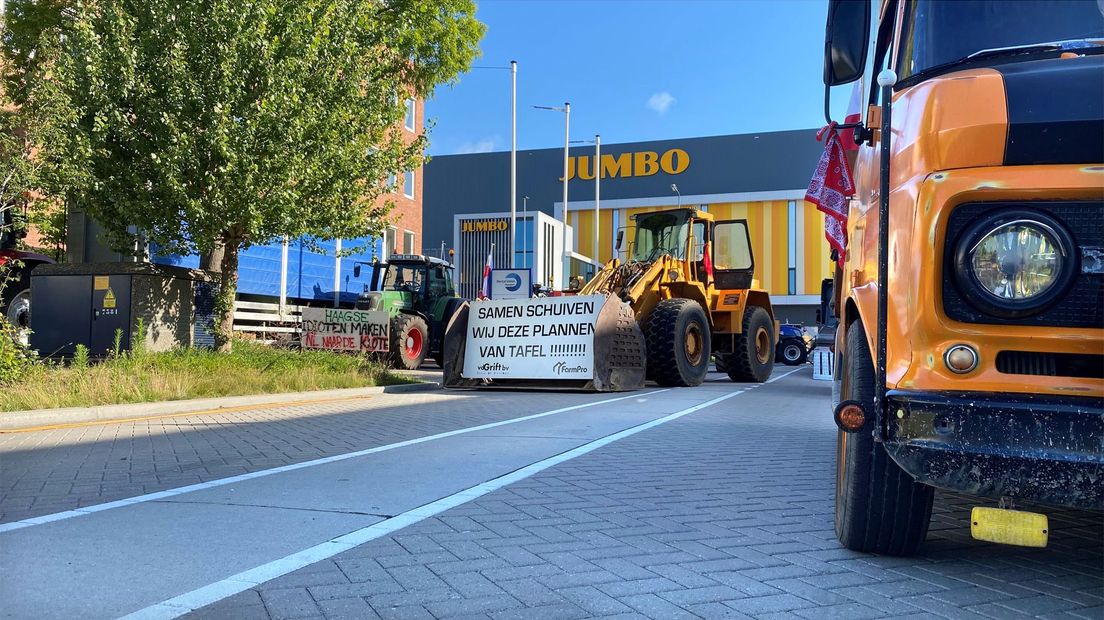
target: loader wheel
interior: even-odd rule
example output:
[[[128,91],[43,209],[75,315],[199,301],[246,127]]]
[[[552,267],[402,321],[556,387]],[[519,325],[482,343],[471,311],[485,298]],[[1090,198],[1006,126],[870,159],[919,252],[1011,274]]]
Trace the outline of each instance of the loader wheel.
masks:
[[[690,299],[671,299],[660,302],[652,312],[646,333],[647,349],[647,368],[652,379],[661,386],[693,387],[702,384],[708,370],[711,346],[711,335],[708,319],[700,304]]]
[[[728,374],[731,380],[737,382],[752,382],[761,383],[770,378],[773,369],[775,349],[773,341],[773,323],[766,310],[758,306],[747,306],[743,320],[742,333],[736,336],[734,352],[728,358]]]
[[[425,322],[421,317],[410,315],[400,315],[392,320],[392,325],[390,345],[392,361],[395,367],[413,370],[419,368],[426,357],[428,346],[428,330]]]
[[[890,458],[881,442],[875,442],[871,430],[864,429],[854,433],[838,432],[836,509],[835,514],[835,527],[838,538],[846,548],[856,551],[893,555],[912,555],[926,538],[933,500],[933,488],[916,482]],[[846,351],[844,358],[842,399],[860,401],[870,411],[874,410],[875,372],[864,328],[858,320],[848,328]]]

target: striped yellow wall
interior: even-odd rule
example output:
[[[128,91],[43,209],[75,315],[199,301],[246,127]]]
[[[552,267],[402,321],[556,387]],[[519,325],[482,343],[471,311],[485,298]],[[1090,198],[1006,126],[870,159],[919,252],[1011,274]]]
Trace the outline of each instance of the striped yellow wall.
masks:
[[[755,277],[760,287],[765,288],[773,295],[789,295],[788,278],[789,221],[788,200],[763,201],[709,204],[708,209],[717,220],[744,219],[748,221],[755,261]],[[804,251],[796,255],[801,262],[795,295],[819,295],[821,279],[832,277],[833,267],[829,257],[829,247],[823,233],[823,217],[810,202],[799,201],[797,205],[797,219],[804,229]],[[593,211],[571,211],[569,222],[574,228],[578,242],[576,251],[586,256],[594,257],[593,226]],[[611,258],[611,240],[615,235],[612,210],[603,210],[601,214],[601,248],[597,258],[604,263]],[[632,227],[632,217],[638,214],[674,208],[676,203],[668,205],[619,209],[618,216],[621,227]]]

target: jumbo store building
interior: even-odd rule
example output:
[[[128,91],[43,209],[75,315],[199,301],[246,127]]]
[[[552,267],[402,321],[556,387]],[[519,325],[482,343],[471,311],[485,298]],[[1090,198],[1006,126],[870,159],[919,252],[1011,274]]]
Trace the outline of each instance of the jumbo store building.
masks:
[[[747,219],[752,237],[756,279],[771,295],[779,320],[814,324],[822,279],[833,276],[828,245],[823,235],[823,215],[802,199],[823,147],[812,129],[618,144],[602,144],[598,239],[595,244],[594,146],[574,147],[569,153],[569,194],[567,208],[568,276],[587,275],[616,255],[616,232],[624,228],[630,236],[634,214],[689,205],[712,213],[718,220]],[[457,280],[461,296],[474,297],[480,287],[485,260],[493,245],[495,267],[509,267],[510,152],[436,156],[425,166],[423,239],[428,248],[443,243],[456,251]],[[561,289],[565,281],[560,256],[563,234],[562,147],[517,152],[517,222],[514,267],[533,269],[533,281]]]

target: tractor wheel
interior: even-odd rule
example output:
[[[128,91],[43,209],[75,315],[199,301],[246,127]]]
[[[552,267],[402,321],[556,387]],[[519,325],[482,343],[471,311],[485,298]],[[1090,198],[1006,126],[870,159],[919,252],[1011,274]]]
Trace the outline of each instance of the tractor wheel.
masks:
[[[428,338],[428,331],[425,321],[420,317],[412,315],[400,315],[392,319],[391,341],[390,339],[391,357],[394,365],[399,368],[413,370],[419,368],[425,359],[429,345]]]
[[[926,538],[933,500],[933,488],[916,482],[891,459],[881,443],[875,442],[871,432],[865,429],[855,433],[838,432],[835,527],[838,538],[846,548],[857,551],[893,555],[912,555]],[[859,401],[869,411],[874,411],[875,371],[864,328],[857,320],[848,329],[843,381],[842,399]]]
[[[3,300],[0,304],[0,310],[4,315],[7,321],[14,329],[15,338],[23,345],[28,344],[30,331],[30,319],[31,303],[29,277],[26,273],[12,280],[4,287]]]
[[[669,299],[659,303],[651,314],[646,335],[647,349],[647,365],[651,378],[661,386],[693,387],[702,384],[708,371],[711,343],[711,335],[708,319],[700,304],[690,299]]]
[[[727,371],[731,380],[737,382],[752,382],[761,383],[770,378],[773,369],[775,349],[773,341],[773,323],[766,310],[758,306],[748,306],[744,315],[741,334],[735,337],[735,351],[728,357]]]
[[[793,339],[782,342],[780,349],[780,356],[782,360],[786,365],[795,366],[805,364],[808,356],[808,352],[803,342]]]

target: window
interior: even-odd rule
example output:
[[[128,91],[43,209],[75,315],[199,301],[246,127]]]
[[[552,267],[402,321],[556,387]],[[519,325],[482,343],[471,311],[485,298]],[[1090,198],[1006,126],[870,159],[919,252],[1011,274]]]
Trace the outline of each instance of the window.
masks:
[[[403,253],[408,254],[415,254],[415,233],[406,229],[403,236]]]
[[[414,171],[408,171],[404,174],[403,193],[407,198],[413,199],[415,196],[415,176]]]
[[[396,187],[397,177],[395,174],[390,174],[387,179],[386,188],[390,191],[394,191],[395,187]]]
[[[406,99],[406,113],[404,123],[406,129],[410,131],[416,131],[416,107],[414,99]]]
[[[797,204],[795,200],[791,200],[788,204],[788,294],[793,295],[797,294],[797,250],[798,246],[797,241]]]
[[[383,246],[384,260],[392,254],[398,253],[397,242],[397,229],[393,227],[388,227],[384,233],[384,248]]]

